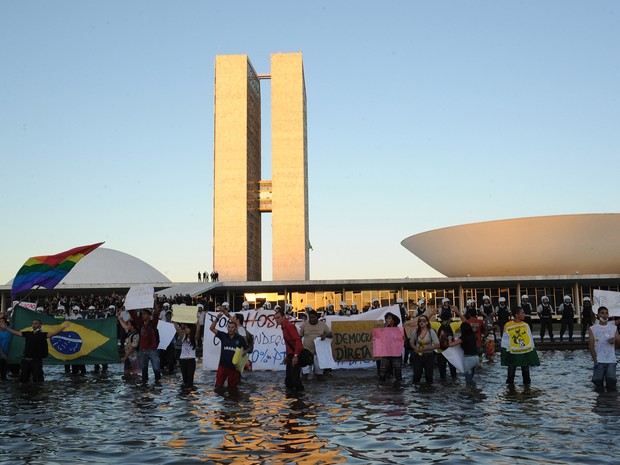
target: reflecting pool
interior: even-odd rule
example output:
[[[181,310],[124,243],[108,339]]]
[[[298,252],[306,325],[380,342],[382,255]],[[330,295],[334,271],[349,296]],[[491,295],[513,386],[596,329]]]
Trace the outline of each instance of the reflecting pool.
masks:
[[[121,380],[121,366],[112,366],[106,375],[90,373],[82,377],[66,376],[62,367],[46,367],[46,382],[42,385],[22,385],[13,381],[0,383],[0,463],[21,464],[180,464],[203,463],[265,464],[311,464],[352,463],[356,464],[473,463],[513,464],[518,463],[616,463],[614,440],[620,429],[620,405],[617,393],[595,393],[590,382],[592,363],[586,350],[538,352],[543,366],[532,370],[532,387],[522,387],[518,370],[516,388],[505,386],[506,368],[486,362],[476,374],[476,386],[466,386],[463,379],[411,386],[411,369],[405,369],[405,386],[378,383],[375,369],[340,370],[320,381],[309,380],[302,394],[290,394],[283,388],[284,372],[246,372],[238,392],[213,391],[214,373],[198,370],[194,390],[181,389],[180,374],[164,377],[161,384],[144,386]]]

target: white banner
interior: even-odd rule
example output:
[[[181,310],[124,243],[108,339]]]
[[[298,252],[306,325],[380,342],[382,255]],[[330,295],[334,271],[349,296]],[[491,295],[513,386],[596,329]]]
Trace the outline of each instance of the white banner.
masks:
[[[610,317],[620,317],[620,292],[599,290],[594,288],[593,295],[593,299],[592,306],[595,313],[597,313],[600,306],[604,306],[608,308]]]
[[[274,318],[274,310],[259,310],[235,312],[244,315],[244,327],[255,337],[254,350],[249,358],[252,363],[252,369],[257,371],[272,370],[285,370],[284,359],[285,361],[286,348],[281,328],[276,325]],[[220,354],[220,342],[209,329],[211,324],[217,317],[217,313],[207,311],[205,319],[203,343],[203,358],[202,367],[206,370],[217,370]],[[346,316],[326,316],[326,325],[331,328],[331,321],[372,320],[384,320],[384,315],[389,311],[400,318],[400,313],[398,306],[384,307],[358,315]],[[331,353],[331,339],[326,339],[323,343],[329,344],[329,358],[326,357],[327,350],[323,345],[319,360],[319,365],[323,368],[322,362],[328,368],[332,366],[340,369],[351,368],[361,368],[375,366],[376,361],[348,362],[334,362]],[[220,331],[227,332],[228,320],[224,315],[218,323],[216,328]],[[299,329],[301,321],[296,325]]]
[[[282,370],[286,367],[282,363],[285,358],[286,349],[281,328],[276,325],[273,310],[250,310],[240,312],[244,317],[244,326],[254,337],[254,351],[249,355],[253,370]],[[203,347],[203,370],[217,370],[220,354],[220,342],[210,330],[211,323],[216,319],[218,314],[213,312],[207,312],[205,317]],[[216,329],[226,333],[228,320],[224,315],[217,324]]]
[[[124,306],[125,310],[146,309],[144,308],[152,309],[154,301],[154,290],[153,286],[142,285],[138,286],[132,286],[129,290],[125,298]]]

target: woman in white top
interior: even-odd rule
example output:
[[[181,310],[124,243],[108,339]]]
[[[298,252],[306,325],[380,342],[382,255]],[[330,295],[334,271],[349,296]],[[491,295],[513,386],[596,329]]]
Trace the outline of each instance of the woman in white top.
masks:
[[[197,324],[182,323],[179,327],[179,324],[175,322],[174,324],[177,331],[177,337],[181,339],[181,350],[179,360],[179,364],[183,381],[183,387],[192,387],[196,368],[196,330]]]

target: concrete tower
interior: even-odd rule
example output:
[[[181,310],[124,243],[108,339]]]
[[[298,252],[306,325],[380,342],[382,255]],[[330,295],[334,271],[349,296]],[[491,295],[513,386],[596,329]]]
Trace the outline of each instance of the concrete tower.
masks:
[[[261,212],[272,212],[273,280],[308,280],[309,275],[306,100],[302,53],[271,55],[271,75],[258,75],[245,55],[217,56],[215,66],[214,205],[214,229],[213,246],[214,268],[223,280],[261,281]],[[259,80],[271,78],[272,180],[261,180],[261,97]]]

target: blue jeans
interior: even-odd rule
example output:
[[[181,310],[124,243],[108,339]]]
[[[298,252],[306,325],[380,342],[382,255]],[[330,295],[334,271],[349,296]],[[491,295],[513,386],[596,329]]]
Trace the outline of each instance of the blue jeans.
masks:
[[[140,364],[142,371],[142,380],[145,384],[148,380],[148,363],[150,359],[152,365],[155,378],[155,381],[159,381],[161,377],[160,364],[159,356],[156,348],[154,349],[144,349],[140,350],[139,355]]]
[[[592,380],[596,387],[603,388],[604,384],[604,381],[606,381],[606,386],[608,390],[615,390],[617,381],[616,374],[616,363],[597,363],[594,367],[593,373]]]

